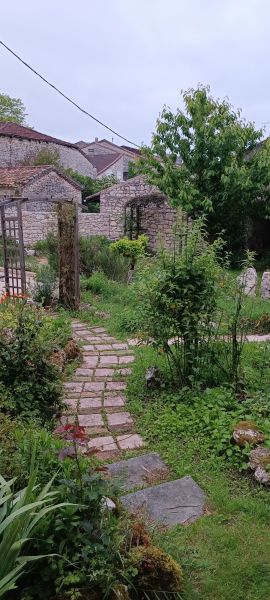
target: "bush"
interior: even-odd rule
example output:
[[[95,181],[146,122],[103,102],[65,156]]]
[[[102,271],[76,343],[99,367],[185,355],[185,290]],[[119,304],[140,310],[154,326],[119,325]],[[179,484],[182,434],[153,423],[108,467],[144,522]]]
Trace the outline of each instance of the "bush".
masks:
[[[113,283],[109,281],[105,274],[102,272],[94,272],[91,277],[90,277],[84,281],[85,289],[95,294],[99,294],[106,298],[112,295],[113,291]]]
[[[180,230],[178,248],[172,253],[162,250],[156,258],[143,264],[139,274],[138,294],[140,299],[142,330],[166,356],[172,369],[176,372],[179,383],[183,385],[191,383],[195,376],[198,381],[200,371],[205,363],[205,351],[213,334],[213,320],[215,312],[218,290],[218,284],[221,277],[221,269],[218,262],[217,255],[220,245],[219,240],[211,245],[207,243],[203,221],[198,221],[193,224],[193,231]],[[168,342],[173,338],[173,345]]]
[[[123,256],[117,255],[119,256],[113,255],[110,251],[111,243],[105,236],[92,236],[87,238],[80,238],[80,260],[81,272],[88,277],[91,276],[94,271],[103,271],[107,277],[113,280],[125,282],[127,281],[129,266],[129,260]]]
[[[123,282],[127,281],[129,266],[129,262],[128,258],[119,254],[114,254],[110,252],[111,242],[104,236],[92,236],[85,238],[80,238],[80,269],[82,274],[88,277],[92,275],[95,271],[103,271],[107,277],[113,280]],[[58,274],[58,265],[59,255],[58,238],[54,234],[50,233],[45,240],[35,243],[35,250],[44,254],[48,257],[49,265]]]
[[[1,398],[1,407],[4,412],[9,412],[14,415],[21,415],[28,418],[38,417],[43,420],[50,419],[59,409],[61,402],[62,386],[57,369],[48,361],[52,348],[51,344],[45,339],[42,344],[42,330],[46,323],[40,311],[22,301],[8,301],[0,306],[0,381],[5,391]]]
[[[133,269],[137,260],[137,259],[145,254],[146,249],[148,242],[148,237],[144,234],[140,234],[136,240],[131,240],[126,236],[115,242],[111,243],[111,251],[117,255],[118,254],[122,255],[130,259],[130,265]]]
[[[32,297],[34,301],[40,304],[45,307],[50,306],[53,300],[53,296],[56,289],[56,280],[55,271],[48,265],[43,265],[37,270],[36,275],[36,280],[33,286],[32,291]]]

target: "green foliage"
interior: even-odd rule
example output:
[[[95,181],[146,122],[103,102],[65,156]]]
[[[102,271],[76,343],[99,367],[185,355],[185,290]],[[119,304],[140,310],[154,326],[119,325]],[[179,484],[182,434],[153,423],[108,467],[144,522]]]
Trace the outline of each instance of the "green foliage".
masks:
[[[91,236],[86,238],[80,237],[80,268],[82,273],[88,277],[92,275],[96,271],[102,271],[109,278],[116,281],[127,281],[129,265],[129,260],[124,256],[110,252],[111,242],[104,236]],[[46,239],[35,244],[35,250],[40,253],[45,254],[48,258],[50,267],[57,273],[58,271],[58,263],[59,247],[58,238],[53,233],[49,233]]]
[[[32,297],[34,301],[40,304],[45,307],[50,306],[52,302],[54,293],[56,289],[56,280],[55,271],[48,265],[43,265],[36,271],[36,278],[35,283],[32,290]]]
[[[1,409],[15,415],[21,415],[28,418],[38,417],[42,420],[52,418],[55,412],[59,409],[62,389],[58,371],[48,360],[51,350],[51,345],[42,340],[42,329],[45,325],[46,321],[42,319],[41,312],[22,301],[10,301],[1,305],[0,310],[1,317],[0,328],[0,381],[5,391],[1,399]]]
[[[97,473],[83,474],[83,498],[77,481],[64,479],[57,488],[61,502],[69,501],[79,506],[67,506],[53,516],[49,515],[42,523],[39,532],[39,539],[30,544],[30,552],[34,555],[42,550],[46,554],[55,554],[54,558],[46,558],[23,579],[24,596],[29,600],[38,597],[43,600],[52,598],[57,593],[80,588],[100,587],[104,592],[109,590],[114,585],[118,570],[122,567],[119,551],[122,535],[118,530],[117,519],[106,510],[102,509],[102,499],[106,496],[113,493],[108,482]]]
[[[7,592],[17,587],[16,583],[18,579],[22,574],[28,563],[42,558],[37,552],[32,556],[25,556],[23,553],[23,548],[30,538],[35,532],[40,521],[45,518],[51,511],[64,506],[65,503],[55,504],[56,493],[51,491],[53,481],[52,480],[39,492],[36,487],[36,473],[32,471],[26,488],[14,493],[12,487],[15,480],[7,481],[0,475],[0,502],[1,506],[0,519],[0,597],[5,596]]]
[[[121,254],[126,257],[130,258],[132,266],[134,265],[137,259],[145,254],[146,249],[148,242],[148,237],[144,234],[140,234],[136,240],[131,240],[127,237],[124,237],[115,242],[112,243],[110,247],[111,251],[117,254]]]
[[[98,179],[92,179],[91,177],[83,175],[71,169],[66,169],[65,171],[67,175],[68,175],[83,186],[82,195],[83,200],[88,197],[106,188],[114,185],[118,182],[117,178],[113,175],[106,176]],[[91,202],[85,204],[89,212],[92,212]]]
[[[0,93],[0,121],[14,122],[21,125],[26,125],[25,120],[27,115],[25,106],[20,98],[13,98],[6,94]]]
[[[61,168],[60,159],[60,155],[58,150],[53,150],[44,148],[35,154],[31,153],[25,156],[21,163],[22,165],[29,166],[34,166],[51,165],[59,169]]]
[[[240,110],[234,110],[227,100],[215,100],[211,95],[208,87],[200,86],[196,89],[190,89],[182,93],[184,110],[178,109],[175,115],[168,107],[164,108],[158,121],[151,148],[143,148],[143,158],[138,162],[137,169],[147,174],[150,183],[158,186],[170,199],[175,206],[179,206],[194,218],[207,214],[207,223],[210,234],[215,236],[224,231],[224,237],[230,250],[234,253],[245,246],[247,231],[247,219],[255,213],[265,216],[269,214],[270,174],[270,142],[265,143],[258,152],[254,150],[263,134],[262,130],[256,130],[253,124],[242,121]]]
[[[220,248],[219,240],[211,245],[207,244],[203,221],[196,221],[191,231],[187,231],[185,226],[180,232],[179,246],[173,254],[163,250],[159,256],[145,263],[139,273],[138,290],[142,322],[141,329],[145,336],[151,339],[155,346],[165,354],[170,364],[176,370],[178,382],[183,385],[198,379],[202,366],[209,357],[206,358],[206,352],[209,345],[209,340],[213,334],[212,320],[215,314],[218,284],[220,280],[222,272],[217,259],[217,255]],[[168,342],[173,338],[174,344]]]
[[[109,297],[112,293],[112,282],[109,282],[107,278],[103,272],[94,272],[91,277],[84,281],[85,289],[90,291],[95,294],[100,294],[104,297]]]

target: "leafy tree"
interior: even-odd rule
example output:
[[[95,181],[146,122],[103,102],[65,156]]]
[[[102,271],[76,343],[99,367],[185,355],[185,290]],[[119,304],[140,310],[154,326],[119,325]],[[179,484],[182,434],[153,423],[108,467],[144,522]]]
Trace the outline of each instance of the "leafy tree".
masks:
[[[18,124],[25,125],[25,119],[27,115],[26,112],[26,108],[21,99],[17,98],[13,98],[6,94],[0,94],[0,121],[14,122]]]
[[[153,136],[151,148],[143,147],[143,155],[137,166],[137,172],[142,172],[146,174],[150,183],[158,186],[169,198],[174,206],[180,206],[194,219],[206,214],[208,231],[215,238],[222,230],[228,248],[234,253],[246,245],[248,218],[254,214],[266,217],[269,213],[270,179],[270,146],[268,142],[261,144],[259,153],[255,149],[263,134],[263,130],[256,130],[253,124],[242,119],[240,110],[235,111],[227,100],[216,100],[211,96],[209,87],[200,86],[196,89],[190,89],[182,93],[184,110],[178,109],[174,114],[168,107],[164,108],[157,122],[156,131]]]

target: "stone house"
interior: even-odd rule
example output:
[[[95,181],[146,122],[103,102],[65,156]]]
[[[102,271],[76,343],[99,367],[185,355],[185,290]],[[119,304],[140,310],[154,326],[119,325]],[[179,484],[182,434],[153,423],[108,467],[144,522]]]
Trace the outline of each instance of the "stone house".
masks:
[[[81,148],[74,144],[60,140],[26,127],[10,122],[0,122],[0,167],[15,167],[34,158],[41,150],[47,150],[58,153],[61,165],[65,168],[69,168],[80,173],[96,179],[97,171],[87,156]]]
[[[50,231],[56,231],[57,224],[57,220],[55,212],[55,207],[50,203],[43,201],[44,198],[51,197],[72,199],[76,201],[81,209],[81,186],[76,182],[62,173],[57,171],[56,167],[50,166],[25,166],[10,168],[0,167],[0,206],[1,204],[1,197],[14,197],[35,198],[35,201],[26,202],[22,204],[23,227],[24,242],[27,248],[40,239],[44,239]]]
[[[99,141],[97,137],[94,142],[89,142],[89,143],[81,141],[76,144],[88,157],[92,164],[96,168],[97,172],[96,178],[100,178],[109,175],[115,175],[119,181],[125,181],[128,177],[128,167],[130,162],[135,162],[140,154],[140,151],[127,146],[119,146],[105,139]]]

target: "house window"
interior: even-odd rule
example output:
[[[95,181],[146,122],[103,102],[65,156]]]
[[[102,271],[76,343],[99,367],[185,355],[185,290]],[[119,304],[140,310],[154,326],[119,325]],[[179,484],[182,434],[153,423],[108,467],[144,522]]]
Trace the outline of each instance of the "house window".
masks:
[[[123,174],[123,179],[124,181],[128,180],[129,176],[129,175],[128,171],[124,171]]]

